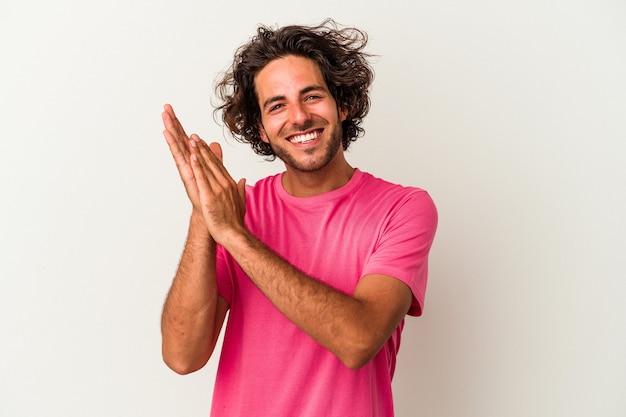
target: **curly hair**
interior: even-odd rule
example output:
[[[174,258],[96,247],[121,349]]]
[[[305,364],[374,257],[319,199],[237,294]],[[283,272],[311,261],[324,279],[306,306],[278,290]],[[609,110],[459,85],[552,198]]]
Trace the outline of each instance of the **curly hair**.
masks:
[[[270,145],[262,141],[259,129],[261,113],[254,83],[255,76],[271,61],[290,55],[308,58],[316,62],[320,69],[331,94],[340,108],[345,108],[348,112],[347,118],[342,122],[343,133],[342,138],[343,149],[347,150],[350,144],[365,133],[361,125],[370,108],[369,90],[375,74],[367,59],[372,55],[363,51],[369,38],[362,29],[341,27],[332,19],[327,19],[317,26],[290,25],[275,29],[264,25],[259,25],[255,36],[247,43],[238,48],[232,64],[216,84],[215,91],[220,104],[215,107],[214,114],[222,112],[222,120],[236,140],[249,144],[257,154],[265,156],[270,160],[275,159],[275,154]]]

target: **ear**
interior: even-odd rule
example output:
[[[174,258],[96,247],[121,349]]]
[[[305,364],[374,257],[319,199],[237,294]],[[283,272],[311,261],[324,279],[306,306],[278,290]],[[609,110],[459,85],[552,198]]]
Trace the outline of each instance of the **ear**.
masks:
[[[269,143],[269,139],[268,138],[265,130],[263,125],[261,121],[259,119],[258,124],[258,128],[260,136],[262,141],[266,143]]]
[[[339,116],[341,122],[345,121],[348,115],[348,110],[347,106],[345,106],[341,108],[338,108],[338,112]]]

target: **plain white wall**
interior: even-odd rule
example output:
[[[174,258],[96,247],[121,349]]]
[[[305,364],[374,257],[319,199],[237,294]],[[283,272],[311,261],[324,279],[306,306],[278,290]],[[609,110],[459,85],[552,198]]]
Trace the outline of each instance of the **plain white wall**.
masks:
[[[257,23],[319,23],[325,16],[369,31],[376,75],[366,137],[356,142],[348,156],[353,164],[387,179],[428,189],[439,207],[440,226],[432,253],[430,278],[424,316],[407,320],[395,384],[398,417],[626,416],[626,270],[624,266],[626,195],[626,7],[624,1],[385,1],[370,5],[360,1],[277,2],[142,1],[0,1],[0,199],[0,416],[124,416],[208,416],[216,359],[195,375],[175,376],[160,360],[160,309],[182,248],[190,208],[161,134],[160,107],[170,101],[189,130],[224,143],[226,163],[235,177],[247,177],[250,183],[283,167],[263,162],[247,147],[227,140],[212,119],[210,101],[214,76],[228,64],[235,47],[252,36]]]

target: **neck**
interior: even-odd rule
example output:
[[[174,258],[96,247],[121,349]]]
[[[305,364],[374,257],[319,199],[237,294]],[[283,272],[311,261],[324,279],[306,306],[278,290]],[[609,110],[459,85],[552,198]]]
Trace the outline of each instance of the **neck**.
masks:
[[[286,170],[282,177],[282,184],[286,191],[290,194],[297,197],[310,197],[322,194],[342,187],[351,179],[355,169],[349,165],[347,161],[343,158],[338,158],[330,163],[322,169],[310,172],[299,171],[287,165]]]

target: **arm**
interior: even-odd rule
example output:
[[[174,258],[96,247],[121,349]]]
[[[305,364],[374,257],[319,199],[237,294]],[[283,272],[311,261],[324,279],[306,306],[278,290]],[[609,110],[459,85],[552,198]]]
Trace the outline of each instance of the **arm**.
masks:
[[[302,273],[269,249],[246,229],[241,218],[237,214],[239,209],[235,203],[238,185],[230,177],[217,157],[204,142],[192,140],[190,149],[192,154],[191,161],[199,192],[204,219],[211,236],[229,252],[254,283],[276,307],[301,329],[337,356],[346,366],[356,369],[368,362],[380,349],[400,323],[410,306],[413,295],[407,285],[394,278],[382,275],[371,275],[362,278],[353,295],[344,294]]]
[[[233,235],[227,249],[254,283],[279,310],[302,330],[333,353],[349,368],[358,369],[374,357],[403,319],[411,304],[412,298],[411,291],[407,285],[392,277],[381,275],[369,275],[362,278],[351,296],[335,290],[321,282],[303,274],[269,249],[249,233]]]
[[[193,207],[186,244],[174,279],[164,305],[161,324],[162,338],[162,356],[167,365],[177,373],[189,373],[199,369],[208,361],[214,349],[228,307],[226,301],[217,295],[217,287],[215,275],[215,242],[208,232],[199,208],[198,190],[190,163],[190,153],[187,145],[189,140],[170,106],[166,105],[162,115],[165,128],[164,134]]]
[[[177,373],[184,374],[196,371],[204,366],[213,352],[228,308],[226,301],[218,296],[215,274],[215,243],[206,231],[202,219],[192,215],[186,244],[174,279],[164,305],[161,324],[162,338],[162,355],[166,364]]]

